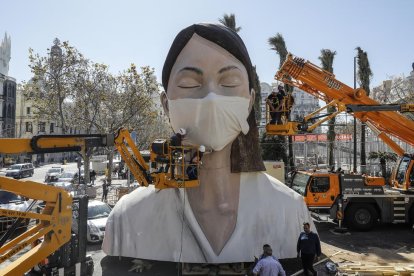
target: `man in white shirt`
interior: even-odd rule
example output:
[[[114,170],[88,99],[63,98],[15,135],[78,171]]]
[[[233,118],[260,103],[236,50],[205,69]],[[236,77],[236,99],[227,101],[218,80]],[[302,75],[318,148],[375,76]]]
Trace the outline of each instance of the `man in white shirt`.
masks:
[[[260,274],[260,276],[286,276],[285,272],[283,268],[279,262],[272,256],[272,251],[271,247],[267,247],[265,250],[264,255],[267,257],[262,258],[256,265],[253,270],[253,274],[256,276]]]

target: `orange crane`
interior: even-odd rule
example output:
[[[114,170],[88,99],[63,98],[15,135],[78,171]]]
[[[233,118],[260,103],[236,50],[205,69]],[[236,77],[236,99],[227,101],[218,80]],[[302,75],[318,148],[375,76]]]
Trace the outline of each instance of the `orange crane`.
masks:
[[[414,191],[414,155],[406,153],[391,137],[398,139],[414,146],[414,122],[400,113],[414,111],[414,105],[410,104],[394,105],[382,105],[367,96],[365,91],[361,88],[353,89],[335,78],[335,75],[322,69],[308,61],[289,54],[285,62],[277,73],[275,78],[285,83],[298,88],[326,102],[326,106],[306,116],[302,121],[298,122],[285,120],[282,125],[266,124],[267,133],[273,135],[292,135],[311,131],[324,122],[342,112],[349,112],[356,118],[365,123],[393,150],[400,156],[400,160],[391,177],[392,188],[387,187],[383,178],[363,175],[322,172],[299,171],[294,174],[290,183],[290,187],[302,196],[308,207],[318,218],[322,214],[341,223],[343,221],[347,226],[359,230],[368,230],[374,227],[376,222],[389,223],[407,223],[414,224],[414,194],[409,192]],[[323,115],[318,115],[329,106],[337,107],[335,113]]]
[[[350,112],[354,117],[367,124],[376,135],[381,139],[394,151],[400,156],[400,160],[391,180],[395,188],[407,191],[414,188],[411,184],[412,181],[414,187],[414,160],[412,155],[405,152],[391,137],[394,137],[411,145],[414,146],[414,122],[400,113],[405,112],[414,112],[414,104],[390,105],[382,105],[370,98],[362,88],[354,89],[336,79],[334,74],[322,69],[314,64],[301,58],[289,54],[280,69],[276,74],[275,78],[287,84],[298,88],[326,102],[327,105],[306,116],[301,122],[291,121],[285,120],[284,124],[280,125],[270,124],[266,124],[266,133],[273,135],[294,135],[299,133],[311,131],[324,122],[335,116],[341,112]],[[317,116],[330,105],[336,107],[336,112],[327,115]]]

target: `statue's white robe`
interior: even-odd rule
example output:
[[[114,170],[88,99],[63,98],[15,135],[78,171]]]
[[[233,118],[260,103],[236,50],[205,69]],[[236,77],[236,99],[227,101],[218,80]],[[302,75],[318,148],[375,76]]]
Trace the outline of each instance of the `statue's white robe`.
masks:
[[[295,257],[297,240],[305,222],[311,223],[312,231],[316,231],[302,196],[298,194],[276,179],[262,172],[241,173],[240,197],[237,221],[235,230],[219,255],[215,254],[194,216],[184,189],[167,189],[159,191],[155,190],[153,186],[147,187],[141,187],[121,198],[112,211],[107,223],[104,241],[102,246],[105,253],[112,256],[122,256],[153,260],[194,263],[217,263],[250,262],[261,253],[263,244],[270,244],[273,249],[273,255],[280,259]],[[216,225],[218,232],[221,225]]]

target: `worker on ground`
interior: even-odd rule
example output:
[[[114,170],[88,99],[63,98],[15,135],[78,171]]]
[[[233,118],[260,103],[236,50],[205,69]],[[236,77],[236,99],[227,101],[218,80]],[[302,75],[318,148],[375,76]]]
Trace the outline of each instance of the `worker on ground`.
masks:
[[[175,147],[181,147],[182,145],[182,141],[184,138],[186,134],[186,130],[184,128],[180,128],[177,133],[173,135],[170,139],[170,146],[173,147],[171,150],[170,159],[170,163],[166,165],[165,172],[168,172],[171,163],[171,178],[174,179],[175,169],[175,155],[176,155],[182,150],[178,148],[174,148]]]
[[[310,224],[306,222],[303,225],[304,232],[300,234],[297,244],[297,258],[300,256],[302,263],[304,274],[305,276],[309,276],[309,271],[312,272],[312,275],[317,275],[317,273],[313,267],[313,262],[318,260],[321,254],[321,246],[320,241],[318,235],[310,230]]]
[[[268,244],[264,244],[263,247],[263,253],[259,256],[258,260],[255,256],[255,261],[256,263],[260,260],[266,257],[265,251],[266,253],[267,248],[270,248],[271,250],[271,246]],[[276,260],[278,259],[272,255],[272,257]]]
[[[253,270],[253,274],[256,276],[258,275],[263,276],[284,276],[286,275],[284,270],[280,263],[272,256],[272,249],[269,245],[269,247],[264,248],[264,257],[258,261]]]
[[[96,174],[95,170],[91,170],[90,173],[90,180],[92,185],[94,185],[94,183],[96,179]]]
[[[254,268],[259,261],[260,260],[266,257],[265,251],[266,253],[267,248],[271,248],[272,247],[268,244],[264,244],[263,246],[263,250],[262,254],[261,254],[258,259],[255,255],[254,259],[254,263],[252,267]],[[278,259],[272,255],[273,258],[278,261]]]
[[[103,181],[102,188],[103,189],[102,196],[102,200],[100,201],[106,202],[107,200],[107,196],[109,188],[109,185],[106,179],[103,179],[105,180],[101,180]]]

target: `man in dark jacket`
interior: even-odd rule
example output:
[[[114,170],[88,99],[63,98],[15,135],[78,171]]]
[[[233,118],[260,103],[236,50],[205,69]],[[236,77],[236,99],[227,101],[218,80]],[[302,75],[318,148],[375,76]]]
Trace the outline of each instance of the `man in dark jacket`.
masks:
[[[91,170],[90,173],[90,180],[92,185],[94,185],[94,183],[96,179],[96,174],[95,170]]]
[[[319,238],[317,234],[310,231],[310,224],[307,222],[303,224],[304,231],[300,235],[297,244],[297,257],[300,253],[300,255],[305,276],[309,275],[308,271],[312,271],[312,275],[317,275],[317,273],[313,267],[313,262],[318,260],[321,254],[321,247]]]
[[[110,184],[106,181],[108,180],[105,180],[105,179],[101,181],[103,182],[102,187],[103,191],[102,192],[102,200],[100,201],[106,202],[107,200],[107,196]]]

